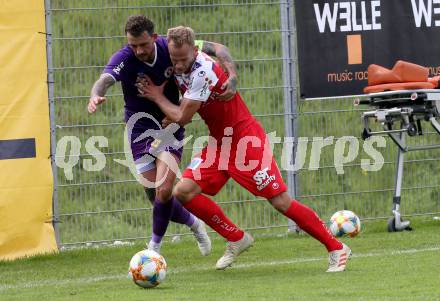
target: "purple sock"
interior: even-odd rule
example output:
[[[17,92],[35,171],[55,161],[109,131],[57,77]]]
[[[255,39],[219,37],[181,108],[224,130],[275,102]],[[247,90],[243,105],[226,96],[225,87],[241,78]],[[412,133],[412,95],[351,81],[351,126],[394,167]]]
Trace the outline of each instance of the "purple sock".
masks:
[[[172,211],[171,217],[171,221],[182,224],[184,224],[190,227],[194,224],[194,216],[185,208],[182,205],[174,196],[171,201],[173,206]]]
[[[159,202],[156,197],[154,202],[153,213],[153,231],[152,240],[156,243],[160,243],[167,229],[171,216],[173,209],[173,202],[171,201],[165,203]]]

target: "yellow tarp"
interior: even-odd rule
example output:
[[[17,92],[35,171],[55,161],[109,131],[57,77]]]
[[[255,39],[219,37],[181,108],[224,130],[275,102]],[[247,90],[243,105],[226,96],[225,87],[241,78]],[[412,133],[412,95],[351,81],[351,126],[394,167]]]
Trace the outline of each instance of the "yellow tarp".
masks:
[[[50,158],[50,129],[48,96],[44,0],[9,0],[1,1],[0,12],[0,142],[3,142],[0,151],[0,260],[6,260],[43,253],[56,252],[57,248],[52,222],[52,205],[53,179]],[[11,152],[8,142],[13,142],[17,139],[35,139],[35,157],[5,158],[5,153]],[[13,154],[25,151],[21,148]]]

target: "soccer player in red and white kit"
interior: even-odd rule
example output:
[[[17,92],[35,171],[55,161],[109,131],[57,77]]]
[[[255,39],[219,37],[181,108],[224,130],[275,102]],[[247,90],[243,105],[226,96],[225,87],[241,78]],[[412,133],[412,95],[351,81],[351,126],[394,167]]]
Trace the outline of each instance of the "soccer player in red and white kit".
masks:
[[[252,245],[253,237],[241,230],[226,217],[219,206],[204,194],[215,195],[231,177],[254,195],[265,197],[275,209],[297,223],[300,228],[325,245],[329,253],[329,266],[327,272],[339,272],[344,270],[351,252],[350,248],[333,237],[323,222],[313,210],[293,199],[289,195],[271,151],[266,134],[259,122],[252,116],[238,91],[230,101],[218,101],[213,96],[221,91],[222,83],[229,77],[217,63],[208,56],[200,52],[194,43],[195,37],[193,30],[188,27],[179,26],[168,30],[167,37],[170,56],[174,69],[174,75],[182,95],[180,105],[173,104],[163,94],[164,83],[159,87],[148,79],[139,85],[139,92],[149,100],[155,102],[171,121],[183,126],[191,121],[197,111],[208,127],[211,136],[208,144],[183,173],[183,177],[174,189],[174,196],[191,212],[204,221],[228,241],[225,253],[217,262],[216,269],[224,269],[231,265],[237,256]]]

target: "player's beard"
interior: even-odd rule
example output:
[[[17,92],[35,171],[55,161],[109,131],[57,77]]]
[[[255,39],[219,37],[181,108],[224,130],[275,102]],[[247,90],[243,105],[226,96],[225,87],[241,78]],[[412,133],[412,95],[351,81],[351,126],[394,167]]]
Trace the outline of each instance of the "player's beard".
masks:
[[[154,53],[150,54],[148,54],[138,55],[136,56],[138,60],[139,60],[145,63],[152,63],[154,60]]]
[[[178,75],[185,74],[186,74],[190,73],[193,65],[195,61],[195,58],[194,61],[190,64],[184,68],[181,69],[184,71],[176,70],[175,66],[174,69],[174,73]]]

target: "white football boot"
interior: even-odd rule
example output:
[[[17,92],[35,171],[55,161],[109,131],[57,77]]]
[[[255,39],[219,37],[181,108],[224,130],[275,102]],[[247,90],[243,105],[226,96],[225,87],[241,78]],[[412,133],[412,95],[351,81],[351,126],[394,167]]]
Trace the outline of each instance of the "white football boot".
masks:
[[[327,272],[340,272],[345,270],[347,262],[351,255],[351,250],[347,245],[343,244],[342,243],[343,247],[341,250],[337,250],[330,252],[329,253],[329,266]]]
[[[195,223],[194,228],[190,227],[197,242],[199,250],[203,256],[206,256],[210,254],[212,248],[211,241],[208,235],[205,227],[205,223],[201,220],[197,219]]]
[[[150,241],[147,246],[147,249],[150,250],[154,251],[159,254],[160,254],[161,244],[162,243],[157,243],[151,240]]]
[[[251,235],[245,232],[243,238],[235,242],[228,242],[227,245],[226,250],[223,256],[217,261],[216,265],[216,269],[221,270],[223,270],[232,265],[232,264],[237,256],[239,255],[244,251],[248,250],[252,245],[254,241],[254,240]]]

